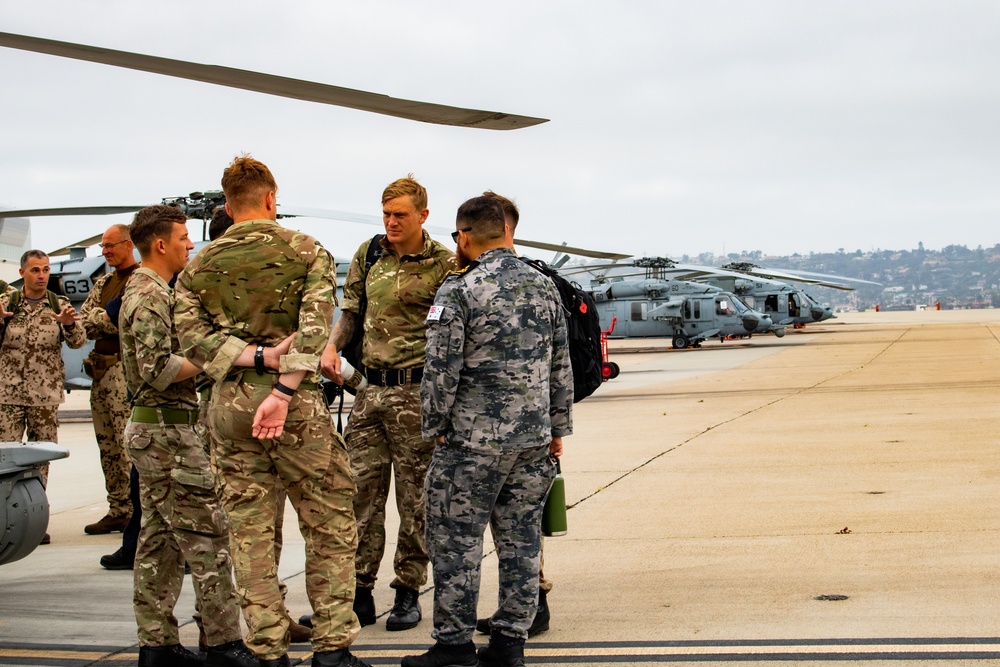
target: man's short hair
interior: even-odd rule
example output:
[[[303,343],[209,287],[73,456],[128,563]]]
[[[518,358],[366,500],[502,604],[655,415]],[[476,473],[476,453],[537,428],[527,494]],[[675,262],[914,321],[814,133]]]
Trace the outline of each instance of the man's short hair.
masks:
[[[235,158],[232,162],[224,171],[221,184],[228,203],[232,211],[240,211],[257,207],[264,196],[269,192],[277,192],[277,184],[271,172],[265,164],[245,154]]]
[[[503,209],[506,220],[513,234],[519,222],[519,211],[514,201],[496,193],[491,190],[488,190],[483,193],[483,197],[493,198],[500,202]]]
[[[428,202],[428,197],[426,189],[415,180],[411,172],[407,177],[398,179],[390,184],[384,189],[381,202],[383,205],[390,200],[403,196],[409,196],[415,208],[419,212],[427,208]]]
[[[20,269],[26,269],[29,259],[48,259],[48,255],[44,251],[37,249],[31,249],[23,253],[20,260]]]
[[[503,206],[495,197],[480,196],[468,200],[459,207],[456,217],[457,229],[468,229],[468,233],[476,242],[481,243],[503,238],[505,221]]]
[[[117,223],[110,226],[106,232],[112,230],[117,231],[122,238],[122,240],[131,240],[129,230],[129,225],[122,223]]]
[[[234,224],[234,220],[226,211],[224,206],[219,206],[214,209],[211,221],[208,230],[209,240],[215,240],[220,236]]]
[[[133,221],[129,227],[129,235],[133,243],[139,250],[141,256],[146,257],[150,254],[153,242],[157,239],[169,240],[173,232],[173,224],[185,224],[187,220],[186,214],[179,207],[167,205],[152,205],[142,209],[135,214]]]

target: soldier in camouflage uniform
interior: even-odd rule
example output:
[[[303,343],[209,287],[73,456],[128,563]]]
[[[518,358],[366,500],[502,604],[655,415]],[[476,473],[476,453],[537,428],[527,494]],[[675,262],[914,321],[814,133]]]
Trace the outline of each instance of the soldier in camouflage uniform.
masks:
[[[180,667],[202,665],[204,660],[179,644],[177,620],[172,613],[183,582],[185,561],[191,568],[199,610],[203,613],[209,665],[256,667],[259,662],[241,641],[238,603],[232,579],[226,515],[215,493],[205,429],[198,421],[198,398],[194,378],[201,370],[181,356],[173,324],[174,297],[168,282],[186,263],[192,244],[188,236],[185,214],[178,207],[148,206],[137,213],[129,231],[144,261],[125,287],[119,321],[124,371],[133,406],[125,434],[129,454],[139,474],[139,492],[143,516],[134,566],[134,606],[138,629],[140,667]]]
[[[428,215],[426,190],[410,176],[391,183],[381,195],[386,234],[380,241],[380,255],[366,276],[363,269],[370,241],[362,244],[352,260],[344,288],[344,300],[331,342],[324,353],[323,368],[328,377],[341,384],[339,351],[344,348],[358,325],[364,328],[362,359],[369,385],[357,394],[345,436],[358,493],[354,500],[359,540],[356,559],[357,587],[354,607],[363,626],[374,623],[376,614],[372,593],[385,547],[385,512],[391,473],[394,478],[400,524],[394,563],[395,577],[389,586],[396,590],[395,604],[385,626],[389,630],[406,630],[420,622],[419,589],[426,583],[428,558],[424,540],[424,506],[423,483],[435,443],[421,437],[419,383],[423,368],[426,327],[425,318],[439,286],[455,265],[454,254],[422,230]],[[361,300],[368,299],[363,323],[357,321]]]
[[[79,316],[65,297],[59,296],[55,301],[58,312],[53,309],[47,289],[50,270],[48,255],[39,250],[28,250],[21,258],[20,274],[24,280],[23,294],[8,285],[0,297],[0,438],[4,442],[18,442],[26,432],[27,440],[57,442],[58,420],[58,407],[65,399],[64,387],[65,371],[61,354],[63,341],[76,350],[86,343],[85,331],[78,323]],[[47,486],[49,463],[39,465],[43,484]]]
[[[438,442],[426,480],[427,508],[427,538],[435,584],[433,647],[426,654],[403,658],[402,667],[476,666],[478,658],[471,638],[475,627],[484,529],[489,523],[498,551],[501,606],[492,617],[490,643],[479,651],[478,660],[484,667],[523,665],[523,643],[536,610],[542,505],[556,470],[549,456],[562,454],[562,437],[571,433],[572,379],[564,315],[554,287],[547,278],[520,262],[504,244],[503,208],[494,198],[476,197],[459,207],[455,233],[462,272],[444,282],[428,315],[427,356],[421,388],[423,435]]]
[[[102,519],[85,527],[86,534],[103,534],[124,530],[131,513],[129,493],[129,464],[124,446],[124,429],[129,416],[129,410],[121,354],[117,319],[110,318],[107,309],[110,303],[121,297],[128,280],[137,267],[127,225],[119,224],[110,227],[102,236],[102,254],[112,271],[95,280],[91,291],[81,308],[81,316],[88,338],[96,340],[94,349],[85,361],[85,368],[93,380],[90,396],[93,423],[105,479],[109,509]]]
[[[553,589],[553,582],[545,577],[544,570],[544,538],[540,555],[539,578],[539,596],[537,612],[528,630],[528,638],[533,637],[549,629],[550,613],[547,601],[547,594]],[[503,208],[505,224],[504,233],[504,245],[516,254],[514,239],[519,220],[519,210],[514,201],[489,190],[484,192],[483,196],[492,198],[499,202]],[[489,617],[477,619],[476,627],[479,632],[489,634],[491,630]]]
[[[178,279],[175,319],[183,353],[215,381],[209,411],[213,451],[218,465],[220,494],[229,516],[236,582],[249,632],[247,642],[265,665],[288,665],[289,621],[281,601],[274,555],[277,480],[284,486],[299,518],[299,526],[306,543],[306,589],[313,608],[313,666],[321,667],[365,665],[347,650],[361,628],[352,608],[355,583],[353,560],[357,542],[351,499],[354,493],[346,447],[335,429],[318,383],[320,355],[328,340],[336,301],[333,259],[313,237],[286,229],[276,223],[276,182],[265,165],[247,156],[236,158],[223,174],[222,185],[234,225],[194,258]],[[288,352],[280,356],[279,373],[269,372],[262,361],[252,372],[239,366],[248,360],[253,365],[264,345],[273,344],[297,332]]]

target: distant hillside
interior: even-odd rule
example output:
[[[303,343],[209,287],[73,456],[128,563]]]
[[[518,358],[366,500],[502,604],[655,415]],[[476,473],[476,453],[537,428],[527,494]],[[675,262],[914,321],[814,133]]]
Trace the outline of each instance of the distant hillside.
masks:
[[[1000,307],[1000,244],[987,248],[970,249],[965,246],[952,245],[940,250],[926,250],[921,243],[916,250],[887,250],[822,253],[796,254],[789,256],[770,256],[758,251],[741,254],[731,253],[723,257],[704,252],[696,257],[683,256],[681,262],[716,266],[733,261],[745,261],[771,268],[810,271],[880,282],[884,287],[861,286],[853,293],[826,288],[804,287],[812,296],[836,309],[867,309],[879,304],[882,308],[930,306],[940,302],[942,308],[969,308]]]

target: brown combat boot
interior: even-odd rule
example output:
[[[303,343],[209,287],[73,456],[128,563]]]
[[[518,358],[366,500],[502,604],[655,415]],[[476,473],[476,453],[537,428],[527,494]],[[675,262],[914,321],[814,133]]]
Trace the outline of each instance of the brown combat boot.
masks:
[[[290,639],[291,643],[307,643],[311,641],[311,628],[303,625],[295,621],[290,619]]]
[[[108,534],[114,532],[122,532],[128,523],[130,518],[127,514],[116,518],[106,514],[103,518],[96,522],[85,526],[84,530],[85,534],[94,535]]]

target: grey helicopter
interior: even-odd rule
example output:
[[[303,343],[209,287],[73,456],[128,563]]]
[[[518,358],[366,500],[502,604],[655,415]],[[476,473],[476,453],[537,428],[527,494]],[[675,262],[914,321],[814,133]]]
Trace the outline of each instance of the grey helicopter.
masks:
[[[810,272],[770,269],[747,262],[732,262],[719,268],[676,265],[675,270],[678,277],[714,285],[731,291],[739,296],[749,305],[769,315],[779,326],[790,326],[800,329],[811,323],[816,323],[835,318],[832,309],[822,304],[803,290],[784,281],[799,282],[847,291],[856,289],[849,282],[880,285],[870,281]]]
[[[490,111],[463,108],[396,98],[385,95],[250,71],[176,60],[73,43],[0,32],[0,47],[22,50],[198,81],[278,96],[354,109],[428,123],[480,129],[512,130],[544,123],[547,119]],[[48,525],[49,505],[39,474],[33,465],[68,456],[68,449],[50,443],[0,443],[0,565],[26,557],[39,545]],[[71,253],[68,259],[53,263],[50,289],[70,297],[78,307],[92,288],[94,279],[107,270],[103,258],[85,258],[85,247],[100,240],[94,237],[60,250]],[[116,214],[139,210],[142,206],[27,209],[3,212],[0,219],[52,215]],[[196,212],[199,207],[211,212],[213,197],[191,197],[173,203],[180,206],[192,205],[188,217],[201,217]],[[53,251],[50,256],[58,256],[60,251]]]
[[[783,327],[776,327],[769,315],[753,309],[733,293],[711,285],[675,278],[668,273],[676,264],[667,258],[647,257],[609,265],[572,267],[563,266],[560,270],[567,278],[590,274],[588,290],[595,300],[603,328],[608,329],[615,320],[614,337],[669,337],[675,349],[696,348],[711,337],[723,340],[748,338],[757,333],[775,332],[784,335]]]

